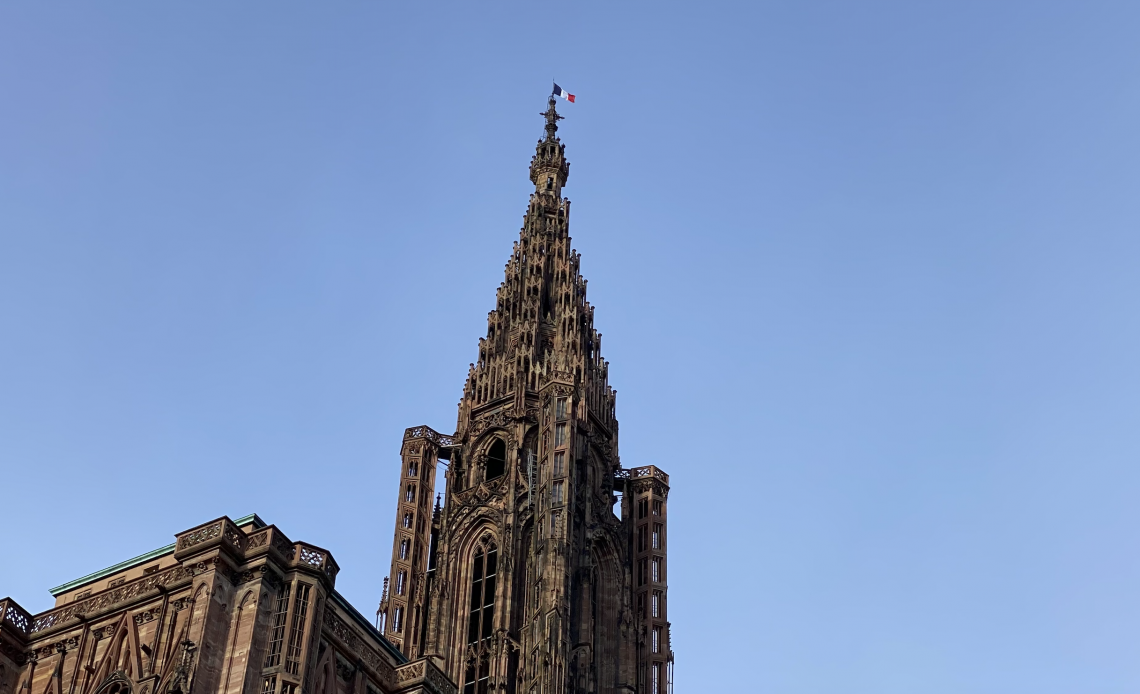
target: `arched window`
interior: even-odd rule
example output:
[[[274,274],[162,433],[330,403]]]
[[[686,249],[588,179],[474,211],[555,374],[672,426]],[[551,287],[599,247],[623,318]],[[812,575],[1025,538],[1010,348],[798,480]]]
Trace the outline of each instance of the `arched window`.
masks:
[[[491,637],[493,629],[497,565],[497,550],[493,544],[478,547],[472,562],[472,578],[468,618],[468,646],[475,645]],[[479,656],[468,661],[464,681],[463,694],[486,694],[489,682],[489,665],[488,654],[484,648],[477,648]]]
[[[405,501],[410,503],[415,501],[416,495],[416,485],[412,484],[408,484],[406,488],[405,497]]]
[[[116,672],[109,677],[101,686],[99,690],[99,694],[130,694],[131,690],[130,683],[122,673]]]
[[[418,470],[417,461],[413,460],[408,463],[407,469],[407,473],[409,477],[416,477]]]
[[[496,576],[497,570],[497,550],[493,545],[487,548],[481,547],[476,551],[472,567],[472,584],[469,614],[468,644],[476,643],[482,639],[490,637],[492,632]]]
[[[405,571],[400,571],[397,576],[396,587],[396,593],[399,595],[405,595],[407,572]]]
[[[506,450],[505,443],[500,439],[494,442],[490,448],[488,453],[486,465],[486,479],[490,480],[502,476],[505,470],[506,456]]]
[[[409,512],[404,514],[402,522],[402,528],[411,528],[413,523],[413,514]]]
[[[410,539],[406,538],[401,541],[399,549],[399,559],[406,560],[408,557],[410,549]]]

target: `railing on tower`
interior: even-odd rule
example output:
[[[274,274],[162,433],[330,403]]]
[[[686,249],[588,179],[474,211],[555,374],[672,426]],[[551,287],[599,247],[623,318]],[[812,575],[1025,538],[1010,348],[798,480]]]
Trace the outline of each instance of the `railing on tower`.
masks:
[[[404,441],[413,439],[422,438],[428,439],[436,445],[442,448],[450,447],[454,445],[454,436],[441,434],[425,425],[407,428],[404,435]]]

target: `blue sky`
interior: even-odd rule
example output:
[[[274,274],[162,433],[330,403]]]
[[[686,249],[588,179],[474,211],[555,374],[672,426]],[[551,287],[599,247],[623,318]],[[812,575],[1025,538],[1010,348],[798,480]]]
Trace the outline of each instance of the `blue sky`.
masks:
[[[219,515],[256,512],[294,537],[331,549],[342,567],[337,587],[366,615],[374,611],[388,563],[401,431],[411,425],[453,429],[456,404],[527,200],[527,170],[551,78],[580,97],[563,108],[575,237],[618,395],[623,464],[657,464],[672,475],[670,591],[678,692],[1116,693],[1140,690],[1140,428],[1140,124],[1140,4],[1095,2],[501,3],[10,3],[0,6],[0,462],[4,493],[0,590],[35,612],[51,605],[47,588],[171,541],[173,534]]]

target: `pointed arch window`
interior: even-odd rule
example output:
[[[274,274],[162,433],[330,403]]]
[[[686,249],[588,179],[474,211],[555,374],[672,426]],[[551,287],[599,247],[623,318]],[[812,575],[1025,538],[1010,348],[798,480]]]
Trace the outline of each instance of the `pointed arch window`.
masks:
[[[473,559],[472,568],[471,598],[469,608],[468,643],[472,644],[491,636],[492,630],[497,568],[497,550],[493,545],[478,548]]]
[[[290,637],[286,655],[285,670],[294,675],[299,674],[299,668],[305,631],[305,625],[311,585],[304,583],[298,583],[297,590],[294,595]]]
[[[472,561],[471,584],[468,617],[467,645],[473,648],[465,672],[463,694],[484,694],[488,691],[489,679],[489,659],[485,648],[480,647],[483,641],[492,637],[494,618],[494,607],[497,572],[497,550],[493,542],[478,546]]]
[[[291,589],[291,584],[285,583],[275,601],[267,655],[265,660],[264,667],[273,667],[279,665],[281,661],[289,600]]]
[[[124,677],[122,673],[114,673],[99,689],[98,694],[131,694],[131,689],[130,682]]]

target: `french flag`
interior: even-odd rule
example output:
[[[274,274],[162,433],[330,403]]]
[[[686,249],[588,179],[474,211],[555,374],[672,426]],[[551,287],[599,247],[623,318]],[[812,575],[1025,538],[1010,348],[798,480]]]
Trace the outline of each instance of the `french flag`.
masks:
[[[554,83],[553,88],[553,94],[560,97],[565,99],[572,103],[575,102],[576,96],[566,91]]]

